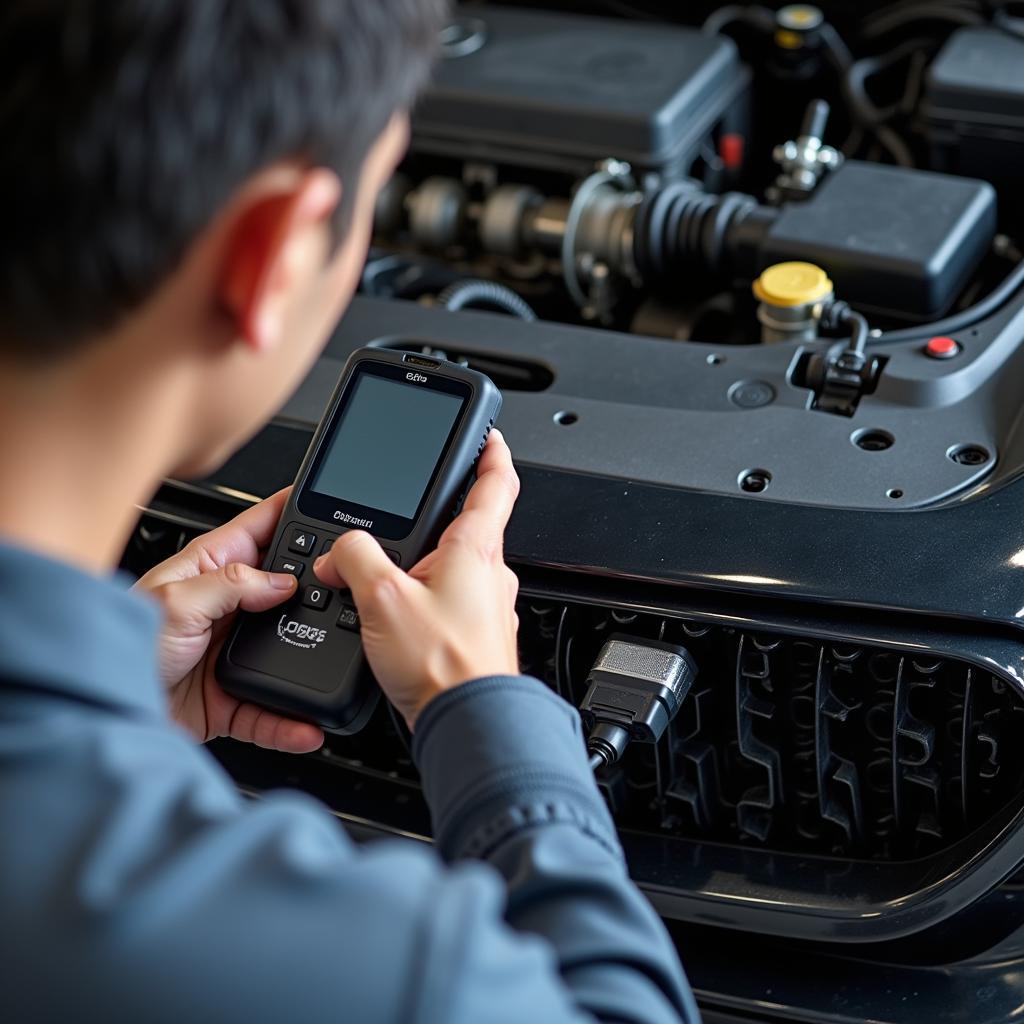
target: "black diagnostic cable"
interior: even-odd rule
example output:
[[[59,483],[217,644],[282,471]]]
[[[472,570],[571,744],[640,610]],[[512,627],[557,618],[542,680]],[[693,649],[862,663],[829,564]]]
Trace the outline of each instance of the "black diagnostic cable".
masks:
[[[697,672],[696,664],[686,648],[669,643],[614,634],[603,646],[588,675],[586,694],[580,706],[581,717],[588,732],[587,747],[591,769],[596,770],[617,763],[630,741],[654,743],[663,735],[670,721],[674,718],[691,687]]]

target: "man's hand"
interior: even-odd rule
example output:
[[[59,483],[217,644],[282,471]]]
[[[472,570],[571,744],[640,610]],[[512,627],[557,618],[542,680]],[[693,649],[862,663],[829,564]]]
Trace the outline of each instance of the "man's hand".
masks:
[[[461,512],[441,537],[439,546],[406,574],[394,565],[373,537],[362,531],[348,531],[313,566],[318,577],[326,586],[350,588],[360,614],[363,647],[380,686],[412,729],[422,708],[436,695],[477,677],[519,674],[516,641],[518,622],[514,608],[519,581],[503,560],[503,534],[520,488],[508,448],[498,430],[494,430],[479,463],[477,478]]]
[[[165,619],[160,641],[160,667],[174,718],[201,741],[226,736],[297,754],[320,748],[324,736],[317,726],[291,720],[225,694],[214,677],[214,665],[235,611],[259,612],[272,608],[293,595],[297,581],[290,575],[257,570],[263,548],[269,544],[289,493],[287,489],[244,512],[225,525],[192,541],[178,554],[153,568],[135,586],[147,591],[163,605]]]

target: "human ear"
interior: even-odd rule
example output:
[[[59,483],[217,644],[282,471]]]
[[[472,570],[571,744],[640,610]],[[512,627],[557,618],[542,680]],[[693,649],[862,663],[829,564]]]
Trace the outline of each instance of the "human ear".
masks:
[[[282,343],[286,316],[291,301],[322,266],[330,240],[330,220],[341,198],[341,183],[334,173],[323,168],[299,171],[293,181],[245,200],[235,216],[224,253],[219,294],[220,302],[235,322],[237,336],[255,351],[268,351]]]

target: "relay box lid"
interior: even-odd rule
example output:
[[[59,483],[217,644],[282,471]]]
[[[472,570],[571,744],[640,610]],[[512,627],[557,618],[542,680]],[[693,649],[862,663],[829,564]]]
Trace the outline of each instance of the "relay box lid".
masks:
[[[1024,41],[1001,29],[990,27],[966,27],[953,32],[929,70],[923,105],[933,167],[1001,183],[1001,212],[1011,221],[1020,219],[1024,206],[1019,187],[1024,161]]]
[[[788,204],[769,229],[760,252],[760,269],[785,260],[803,260],[822,266],[836,284],[837,297],[865,311],[924,321],[945,313],[965,286],[990,244],[996,228],[996,194],[985,181],[923,171],[902,169],[850,160],[826,178],[809,200]]]
[[[749,76],[731,40],[680,27],[537,11],[473,6],[456,10],[456,20],[469,31],[480,28],[478,49],[444,57],[414,115],[415,147],[460,156],[499,159],[544,166],[555,160],[585,168],[605,157],[624,159],[641,169],[659,170],[686,160],[745,89]]]
[[[967,119],[973,123],[984,122],[1024,129],[1024,40],[996,28],[968,27],[959,30],[952,35],[929,69],[927,84],[926,108],[929,119],[935,121],[953,121]]]

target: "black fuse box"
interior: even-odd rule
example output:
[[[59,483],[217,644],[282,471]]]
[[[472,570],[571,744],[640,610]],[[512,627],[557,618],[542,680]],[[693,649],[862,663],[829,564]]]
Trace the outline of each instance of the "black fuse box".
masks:
[[[785,206],[768,228],[759,250],[759,270],[785,260],[804,260],[824,267],[835,284],[837,297],[868,313],[925,321],[941,316],[950,308],[976,269],[991,244],[996,228],[996,193],[985,181],[848,160],[824,180],[810,199]]]
[[[930,67],[923,107],[932,151],[932,162],[938,169],[979,176],[995,183],[1015,186],[1007,191],[1009,196],[1015,196],[1024,170],[1024,40],[994,27],[966,27],[953,33]]]
[[[413,115],[413,151],[585,175],[604,157],[626,160],[637,170],[671,178],[686,174],[702,146],[715,131],[735,131],[744,128],[746,91],[751,76],[730,39],[670,25],[474,5],[458,9],[433,80]]]

